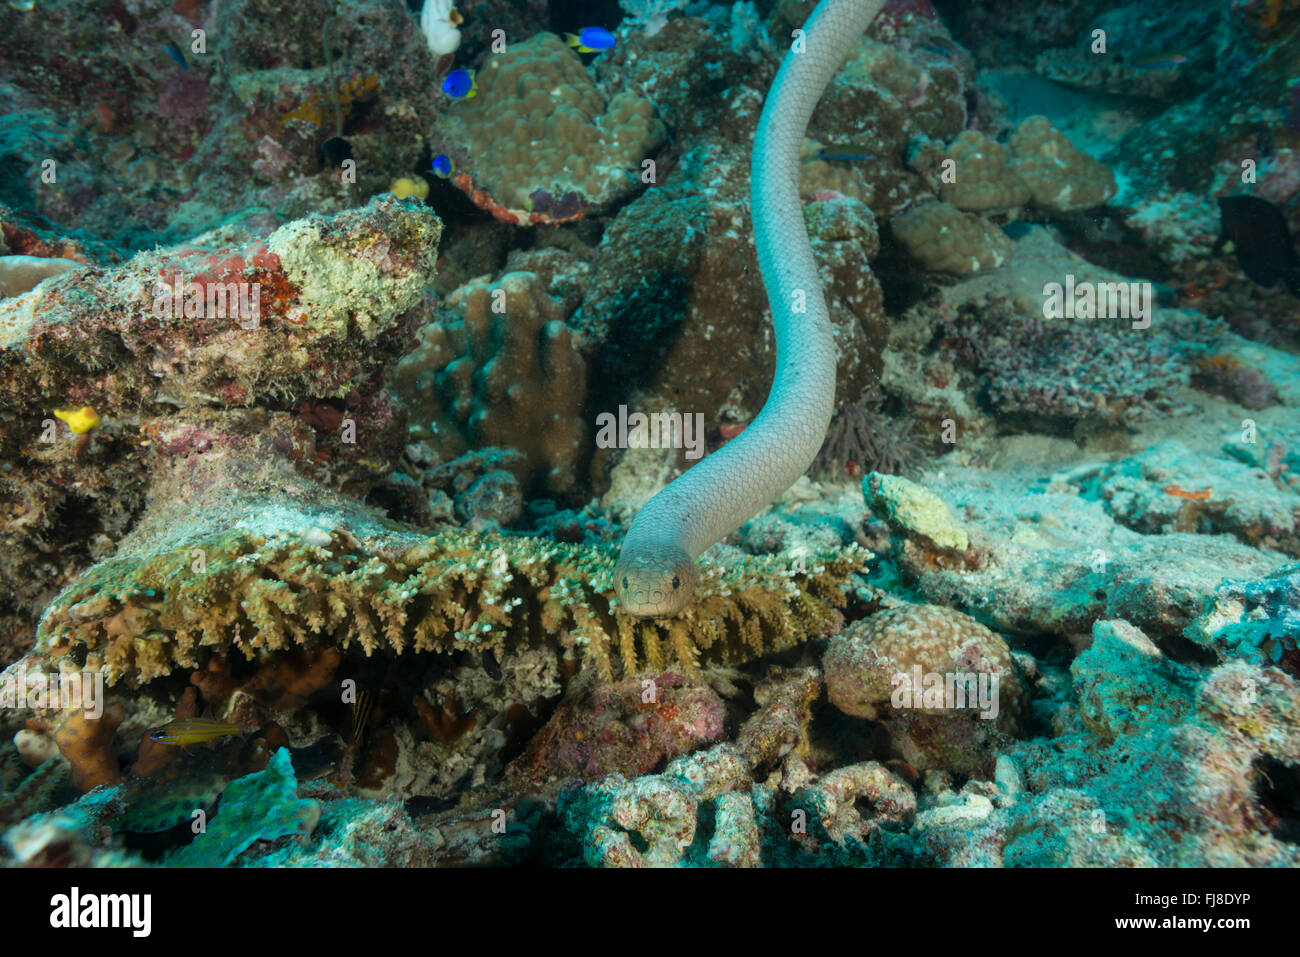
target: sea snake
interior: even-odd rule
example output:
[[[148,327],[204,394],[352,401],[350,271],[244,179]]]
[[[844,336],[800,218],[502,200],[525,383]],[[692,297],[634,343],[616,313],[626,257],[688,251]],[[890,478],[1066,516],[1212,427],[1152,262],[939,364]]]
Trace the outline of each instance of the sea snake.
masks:
[[[751,205],[758,260],[770,304],[776,341],[776,371],[771,391],[759,415],[737,436],[674,480],[645,504],[628,530],[613,575],[619,607],[627,614],[646,617],[673,617],[685,607],[694,592],[697,556],[769,504],[805,472],[822,445],[834,406],[836,354],[831,326],[805,224],[798,188],[799,155],[806,127],[819,98],[886,0],[822,0],[793,42],[775,78],[758,123],[751,160]]]

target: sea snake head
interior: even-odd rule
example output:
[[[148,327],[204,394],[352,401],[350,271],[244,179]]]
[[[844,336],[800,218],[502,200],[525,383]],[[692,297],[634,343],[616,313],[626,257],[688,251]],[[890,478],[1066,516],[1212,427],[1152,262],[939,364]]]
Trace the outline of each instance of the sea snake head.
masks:
[[[625,549],[614,568],[615,590],[623,611],[628,614],[640,617],[667,617],[676,615],[684,608],[693,594],[697,576],[695,563],[683,549],[669,545],[661,545],[653,548]]]

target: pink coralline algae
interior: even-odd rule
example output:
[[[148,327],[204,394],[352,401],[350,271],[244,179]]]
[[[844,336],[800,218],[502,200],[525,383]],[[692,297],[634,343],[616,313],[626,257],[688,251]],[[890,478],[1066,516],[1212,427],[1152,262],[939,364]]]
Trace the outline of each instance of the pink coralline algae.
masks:
[[[512,766],[511,773],[538,783],[558,777],[590,780],[615,773],[631,776],[647,773],[666,761],[718,740],[724,732],[722,700],[706,685],[691,683],[683,675],[667,672],[626,679],[614,685],[595,685],[582,694],[570,694],[547,725],[533,739],[526,753]]]

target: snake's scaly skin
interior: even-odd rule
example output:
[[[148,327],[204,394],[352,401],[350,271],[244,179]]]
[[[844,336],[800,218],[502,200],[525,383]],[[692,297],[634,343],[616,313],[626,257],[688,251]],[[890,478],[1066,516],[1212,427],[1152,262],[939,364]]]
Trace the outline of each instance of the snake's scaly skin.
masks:
[[[766,506],[806,471],[823,442],[834,407],[836,356],[831,326],[805,224],[798,189],[799,153],[806,127],[820,96],[886,0],[822,0],[803,28],[803,51],[793,44],[774,81],[758,124],[751,164],[751,204],[758,259],[773,318],[777,355],[774,383],[762,411],[744,431],[676,479],[644,505],[630,527],[613,574],[621,610],[634,616],[675,616],[690,600],[696,579],[695,558]]]

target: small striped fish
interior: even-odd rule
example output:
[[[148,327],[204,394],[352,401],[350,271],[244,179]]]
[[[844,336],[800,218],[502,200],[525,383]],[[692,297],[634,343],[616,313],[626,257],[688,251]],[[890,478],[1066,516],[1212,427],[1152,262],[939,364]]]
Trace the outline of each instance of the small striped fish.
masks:
[[[371,691],[361,691],[353,703],[352,712],[352,728],[351,743],[353,747],[359,745],[367,723],[373,703]]]
[[[149,732],[149,739],[162,744],[176,746],[186,746],[203,743],[227,736],[241,734],[240,728],[235,725],[206,718],[181,718]]]

